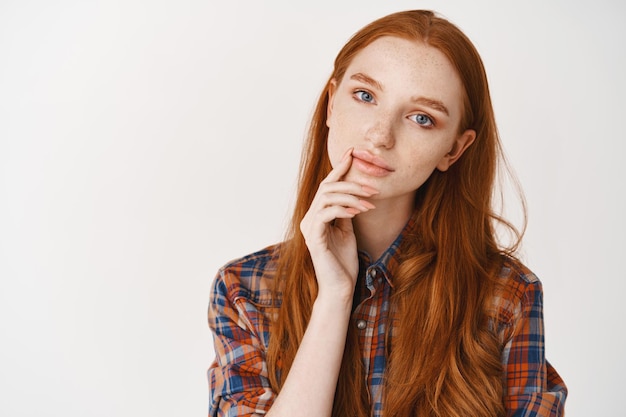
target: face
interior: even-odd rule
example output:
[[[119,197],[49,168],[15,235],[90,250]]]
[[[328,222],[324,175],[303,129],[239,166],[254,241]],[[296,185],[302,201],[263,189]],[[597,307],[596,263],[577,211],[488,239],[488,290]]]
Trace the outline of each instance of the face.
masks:
[[[344,179],[373,187],[380,191],[376,199],[413,199],[415,192],[428,178],[435,169],[445,171],[457,160],[474,139],[475,133],[471,130],[459,133],[459,126],[463,110],[463,89],[459,76],[445,56],[438,50],[420,42],[394,37],[381,37],[361,50],[352,60],[342,80],[333,80],[330,91],[327,122],[329,128],[328,153],[332,165],[336,166],[348,148],[354,148],[352,166]]]

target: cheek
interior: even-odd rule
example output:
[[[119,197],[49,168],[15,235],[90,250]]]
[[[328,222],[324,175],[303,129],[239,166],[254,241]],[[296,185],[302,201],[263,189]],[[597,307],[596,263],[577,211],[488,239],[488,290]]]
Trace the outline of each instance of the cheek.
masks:
[[[345,152],[353,143],[350,136],[351,129],[348,128],[346,121],[340,112],[334,112],[331,118],[327,120],[327,125],[329,129],[327,144],[327,149],[329,158],[333,167],[338,163]]]
[[[431,148],[425,147],[417,150],[415,149],[408,153],[405,161],[405,165],[407,168],[407,176],[413,176],[424,179],[428,177],[436,168],[441,159],[445,156],[446,152],[444,148]]]

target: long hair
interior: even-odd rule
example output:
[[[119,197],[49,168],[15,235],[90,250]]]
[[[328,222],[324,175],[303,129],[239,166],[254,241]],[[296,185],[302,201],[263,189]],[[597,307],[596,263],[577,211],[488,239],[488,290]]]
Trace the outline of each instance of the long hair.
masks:
[[[399,266],[393,271],[394,289],[391,300],[393,324],[388,331],[387,364],[383,388],[385,416],[499,416],[504,414],[502,368],[500,357],[502,347],[489,323],[492,297],[496,288],[496,276],[504,255],[512,255],[522,235],[495,213],[492,204],[498,161],[503,161],[486,75],[480,56],[471,42],[455,25],[429,11],[397,12],[373,22],[356,33],[337,55],[333,71],[318,100],[302,155],[297,198],[288,235],[280,250],[275,291],[282,293],[282,304],[272,328],[267,358],[271,385],[279,392],[291,366],[305,331],[317,293],[317,284],[312,263],[299,224],[310,206],[320,183],[331,170],[326,144],[328,135],[326,119],[331,80],[341,81],[354,56],[375,40],[383,36],[395,36],[424,43],[441,51],[456,69],[464,88],[464,110],[458,132],[475,129],[477,139],[446,172],[435,171],[416,193],[416,224],[399,249],[401,256]],[[364,375],[355,327],[350,325],[333,407],[333,416],[366,416],[370,414]],[[496,224],[502,224],[513,231],[516,241],[505,249],[498,243],[495,230]]]

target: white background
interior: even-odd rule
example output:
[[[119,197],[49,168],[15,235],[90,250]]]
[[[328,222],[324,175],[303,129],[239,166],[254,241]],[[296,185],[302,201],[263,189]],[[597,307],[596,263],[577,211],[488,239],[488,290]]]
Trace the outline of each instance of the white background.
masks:
[[[624,342],[624,218],[626,58],[625,8],[620,1],[323,1],[310,2],[210,1],[72,1],[2,0],[0,12],[0,416],[206,416],[206,370],[213,356],[206,315],[209,288],[216,270],[225,262],[280,240],[289,213],[303,135],[317,95],[342,44],[361,26],[387,13],[412,8],[434,8],[460,26],[476,44],[487,66],[500,131],[509,157],[526,192],[531,217],[522,256],[544,282],[548,356],[570,387],[567,416],[623,416]]]

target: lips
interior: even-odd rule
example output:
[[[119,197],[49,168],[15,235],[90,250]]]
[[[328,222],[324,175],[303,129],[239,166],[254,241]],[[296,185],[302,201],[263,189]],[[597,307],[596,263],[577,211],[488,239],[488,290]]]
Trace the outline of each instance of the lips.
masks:
[[[353,164],[358,170],[370,175],[380,177],[388,175],[395,171],[383,159],[370,153],[370,152],[362,150],[355,150],[352,152]]]

